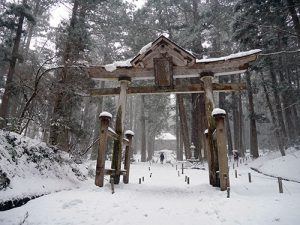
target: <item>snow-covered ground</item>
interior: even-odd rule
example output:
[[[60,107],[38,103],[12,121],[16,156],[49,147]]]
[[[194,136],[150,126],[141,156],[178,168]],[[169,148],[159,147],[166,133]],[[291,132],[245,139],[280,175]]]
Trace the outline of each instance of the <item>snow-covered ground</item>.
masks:
[[[174,164],[167,163],[163,164],[135,163],[131,166],[130,184],[120,184],[115,187],[115,194],[111,194],[110,186],[107,181],[103,188],[95,187],[92,179],[82,182],[79,188],[67,191],[63,191],[38,198],[21,207],[6,211],[0,212],[0,225],[21,224],[39,225],[48,224],[83,224],[87,225],[98,224],[126,225],[145,224],[170,224],[174,225],[223,224],[233,225],[237,224],[250,225],[276,225],[300,225],[300,216],[299,212],[300,202],[300,183],[283,181],[284,193],[280,195],[278,188],[277,179],[265,176],[252,171],[249,167],[258,167],[265,172],[271,172],[275,175],[284,177],[286,173],[286,167],[293,158],[297,159],[298,163],[294,163],[292,170],[296,174],[300,172],[299,151],[289,151],[284,164],[281,157],[271,156],[263,156],[270,161],[264,165],[260,163],[262,159],[237,166],[238,178],[234,178],[234,171],[230,162],[230,172],[231,194],[230,198],[226,198],[226,192],[222,192],[208,184],[208,170],[185,169],[185,174],[179,176]],[[252,173],[252,183],[248,183],[248,172]],[[190,185],[185,182],[185,175],[190,176]],[[142,177],[146,178],[144,182],[139,185],[138,180]],[[274,164],[276,169],[271,169]],[[299,176],[294,178],[299,180]]]
[[[10,181],[9,187],[2,189],[0,188],[0,205],[6,201],[21,199],[27,197],[31,198],[32,197],[50,193],[66,189],[71,189],[80,186],[83,181],[87,179],[89,169],[87,165],[79,164],[75,163],[66,152],[62,152],[48,147],[45,143],[22,136],[12,132],[5,132],[0,129],[0,187],[1,187],[4,172]]]

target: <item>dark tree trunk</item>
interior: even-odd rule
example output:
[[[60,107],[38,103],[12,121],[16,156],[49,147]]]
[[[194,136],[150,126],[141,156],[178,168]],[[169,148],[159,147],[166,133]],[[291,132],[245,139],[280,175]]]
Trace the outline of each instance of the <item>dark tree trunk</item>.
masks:
[[[287,138],[287,134],[284,121],[281,104],[281,102],[278,91],[278,85],[276,76],[273,70],[273,67],[271,63],[270,68],[270,75],[271,79],[272,87],[273,92],[275,101],[275,105],[278,121],[280,128],[285,139]]]
[[[0,121],[0,128],[2,128],[7,125],[6,124],[6,120],[8,116],[8,112],[9,102],[10,97],[13,86],[13,78],[17,61],[19,50],[22,34],[22,30],[25,16],[22,13],[18,20],[18,22],[16,34],[14,41],[10,62],[7,75],[5,89],[2,99],[2,101],[0,111],[0,120],[2,117],[2,121]],[[22,4],[24,5],[27,4],[27,0],[23,0]]]
[[[251,85],[250,71],[249,73],[247,70],[246,75],[247,88],[249,105],[250,125],[250,151],[254,159],[259,157],[258,147],[257,134],[256,124],[254,106],[253,98],[252,83]]]
[[[272,121],[274,128],[274,132],[278,146],[282,156],[285,156],[284,143],[284,139],[280,131],[280,126],[279,128],[278,123],[272,106],[269,94],[267,88],[265,84],[264,75],[261,73],[262,84],[266,99],[267,103],[267,105],[269,109],[271,116]]]
[[[189,159],[191,157],[190,150],[189,134],[188,129],[186,113],[185,109],[182,95],[178,94],[177,93],[177,98],[179,110],[180,120],[180,126],[182,134],[184,146],[185,151],[185,155],[186,159]]]

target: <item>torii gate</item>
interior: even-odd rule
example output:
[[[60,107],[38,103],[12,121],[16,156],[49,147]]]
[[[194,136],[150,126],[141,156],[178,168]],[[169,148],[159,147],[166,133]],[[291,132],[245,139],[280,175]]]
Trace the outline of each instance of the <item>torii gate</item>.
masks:
[[[255,61],[260,50],[252,50],[247,52],[239,53],[219,58],[203,59],[199,60],[193,55],[164,36],[160,36],[154,42],[150,43],[141,49],[138,55],[131,60],[124,61],[102,66],[92,66],[88,67],[89,76],[93,79],[108,80],[119,80],[121,87],[114,88],[94,89],[90,90],[90,96],[98,96],[119,95],[118,113],[116,124],[116,133],[123,138],[124,130],[124,121],[126,105],[126,99],[128,94],[156,94],[179,93],[205,93],[205,106],[208,124],[206,133],[209,173],[210,185],[221,187],[221,190],[226,190],[229,185],[228,162],[227,156],[226,139],[224,132],[224,123],[225,111],[219,110],[212,113],[215,106],[213,92],[217,92],[238,91],[246,89],[246,84],[242,83],[231,83],[225,84],[217,83],[213,83],[213,78],[217,76],[244,73],[249,66],[249,63]],[[122,146],[123,142],[121,137],[114,142],[112,166],[110,171],[105,174],[113,175],[115,179],[114,182],[119,183],[120,175],[125,174],[121,169]],[[104,163],[105,150],[100,145],[99,149],[96,172],[96,185],[103,186],[103,181],[105,172]],[[130,87],[129,84],[131,80],[149,80],[151,79],[155,81],[155,86],[139,87]],[[202,80],[199,84],[190,84],[184,85],[180,83],[180,79],[198,77]],[[213,133],[216,129],[217,133],[217,146],[213,140]],[[128,184],[129,175],[129,171],[127,171],[126,180]]]

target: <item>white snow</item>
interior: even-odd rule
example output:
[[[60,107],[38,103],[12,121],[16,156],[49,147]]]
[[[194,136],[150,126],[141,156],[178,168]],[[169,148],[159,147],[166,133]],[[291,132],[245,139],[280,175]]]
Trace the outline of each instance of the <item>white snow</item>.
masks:
[[[222,57],[216,58],[199,59],[196,60],[197,63],[205,63],[219,61],[224,61],[228,60],[242,57],[251,55],[256,54],[261,52],[263,50],[257,49],[253,49],[255,50],[246,51],[237,53]]]
[[[286,156],[282,157],[279,151],[269,153],[263,157],[261,157],[257,159],[250,164],[250,166],[259,170],[264,173],[278,177],[281,177],[293,180],[300,182],[300,151],[292,147],[287,150],[286,151]]]
[[[207,128],[204,132],[204,134],[208,134],[208,130]]]
[[[154,140],[176,140],[176,136],[175,136],[170,133],[162,133],[154,138],[156,139]]]
[[[126,130],[125,133],[125,135],[130,135],[134,136],[134,132],[130,130]]]
[[[107,117],[112,118],[112,114],[108,112],[104,111],[100,113],[99,117]]]
[[[122,61],[118,61],[111,63],[113,64],[108,64],[104,66],[105,70],[109,72],[112,72],[116,70],[118,66],[119,67],[130,67],[132,66],[130,62],[133,59],[127,59],[129,60]]]
[[[140,49],[139,54],[141,55],[148,51],[152,46],[152,42],[151,42],[147,44]]]
[[[165,153],[165,163],[131,163],[130,183],[115,185],[115,193],[111,194],[110,184],[106,176],[103,188],[95,187],[93,179],[87,179],[73,186],[73,189],[50,194],[30,201],[23,206],[6,211],[0,212],[0,225],[22,224],[33,225],[73,224],[78,225],[94,225],[98,224],[119,225],[127,224],[134,225],[151,225],[155,224],[190,225],[208,224],[219,225],[231,225],[235,224],[250,225],[264,224],[269,225],[299,225],[300,183],[283,181],[283,194],[279,194],[277,179],[265,176],[251,170],[250,167],[254,167],[277,176],[299,180],[300,176],[300,151],[295,148],[287,150],[287,156],[281,157],[278,152],[271,152],[254,161],[250,161],[234,166],[238,174],[238,178],[234,177],[235,172],[232,168],[233,159],[229,163],[230,186],[231,184],[230,198],[226,198],[226,191],[222,192],[217,188],[209,186],[208,170],[184,169],[184,174],[181,174],[181,162],[176,162],[174,151],[166,150],[155,152],[155,158],[159,157],[160,152]],[[23,172],[24,189],[32,185],[42,189],[41,184],[42,180],[47,178],[38,173],[33,175],[34,169]],[[21,157],[17,166],[5,164],[5,168],[13,167],[10,171],[24,169],[24,164]],[[67,171],[62,167],[61,173],[64,178],[53,181],[57,186],[69,179],[63,175]],[[92,161],[87,164],[89,168],[95,168],[96,161]],[[9,190],[1,191],[1,199],[6,197]],[[252,173],[252,183],[248,182],[248,172]],[[190,184],[185,183],[185,176],[190,177]],[[139,178],[144,177],[144,182],[139,185]],[[106,167],[109,167],[110,162],[106,160]],[[3,159],[0,165],[4,165]],[[5,143],[2,141],[0,147]]]
[[[0,129],[0,171],[5,172],[10,180],[10,186],[4,190],[0,190],[0,203],[8,200],[19,199],[30,196],[34,196],[72,188],[79,186],[82,181],[85,180],[88,172],[88,168],[81,164],[79,165],[74,163],[66,152],[55,151],[46,146],[46,144],[11,132],[5,132]]]
[[[226,111],[222,109],[218,108],[214,108],[212,112],[212,116],[218,115],[223,114],[221,115],[226,115]]]

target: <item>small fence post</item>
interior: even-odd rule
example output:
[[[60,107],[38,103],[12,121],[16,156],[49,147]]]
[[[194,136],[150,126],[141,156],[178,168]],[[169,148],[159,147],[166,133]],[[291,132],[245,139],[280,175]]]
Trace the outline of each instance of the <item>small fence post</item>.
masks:
[[[230,198],[230,187],[227,187],[227,198]]]
[[[141,184],[141,178],[139,178],[139,184]]]
[[[187,184],[190,184],[190,177],[187,177]]]
[[[115,193],[114,186],[114,178],[112,177],[111,176],[110,181],[112,193],[113,195]]]
[[[283,193],[283,191],[282,178],[280,177],[278,177],[279,191],[279,193]]]
[[[251,173],[250,172],[248,173],[249,183],[251,183],[252,182],[251,177]]]
[[[108,132],[109,122],[111,120],[112,116],[110,113],[106,112],[102,112],[99,116],[100,122],[100,136],[97,160],[96,169],[95,184],[96,186],[103,187],[104,182],[105,164],[105,154],[107,147]]]
[[[235,170],[235,178],[237,178],[237,170]]]
[[[182,174],[184,174],[184,166],[182,162]]]

